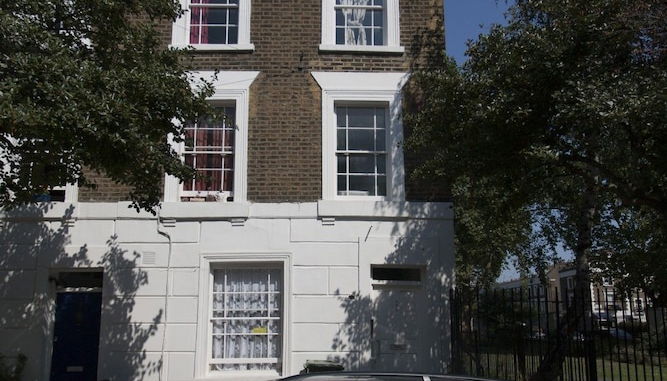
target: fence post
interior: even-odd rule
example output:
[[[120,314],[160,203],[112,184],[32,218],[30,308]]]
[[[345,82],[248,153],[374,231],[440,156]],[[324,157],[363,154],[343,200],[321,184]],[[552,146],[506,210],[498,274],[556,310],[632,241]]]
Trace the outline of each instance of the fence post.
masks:
[[[449,293],[450,295],[450,342],[450,371],[456,374],[461,373],[460,360],[458,355],[460,338],[459,337],[459,324],[458,313],[459,309],[456,289],[451,288]]]
[[[594,324],[595,315],[593,309],[593,301],[591,287],[589,282],[589,289],[585,296],[582,296],[582,300],[585,304],[584,317],[585,321],[584,326],[584,337],[587,348],[588,367],[589,381],[597,381],[598,378],[597,373],[597,357],[595,345]]]

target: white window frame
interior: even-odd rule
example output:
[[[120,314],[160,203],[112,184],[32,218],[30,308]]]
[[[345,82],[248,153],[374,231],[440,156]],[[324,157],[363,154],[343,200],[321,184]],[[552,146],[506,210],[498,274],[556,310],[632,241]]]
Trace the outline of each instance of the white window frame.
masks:
[[[380,46],[364,45],[337,45],[335,37],[336,22],[335,17],[335,0],[322,0],[322,8],[321,43],[319,47],[319,51],[367,52],[390,53],[404,53],[405,49],[400,44],[400,33],[399,0],[385,0],[385,36],[384,40],[385,44]]]
[[[215,90],[213,95],[207,99],[214,103],[234,103],[236,128],[234,146],[234,175],[233,194],[234,202],[245,202],[247,198],[247,151],[249,108],[249,88],[259,73],[255,71],[222,71],[218,72],[208,71],[201,71],[197,72],[189,72],[192,79],[193,87],[197,87],[200,77],[212,83]],[[164,202],[180,202],[182,194],[184,196],[183,185],[175,176],[165,175]],[[181,155],[184,151],[184,142],[176,143],[170,138],[173,149]],[[217,194],[222,192],[209,192],[203,191],[198,193],[204,196],[211,193]]]
[[[322,89],[322,200],[405,201],[405,176],[403,150],[403,128],[401,118],[402,97],[401,89],[408,77],[407,73],[332,72],[331,72],[311,72],[313,76]],[[335,104],[342,104],[351,105],[358,104],[362,105],[370,103],[387,105],[388,113],[386,130],[387,140],[386,196],[359,196],[337,195],[337,169],[336,152],[337,140],[335,116]]]
[[[239,15],[238,38],[237,44],[190,44],[190,0],[179,0],[180,5],[184,12],[172,25],[172,43],[169,47],[180,48],[190,47],[196,50],[211,51],[254,51],[255,47],[250,41],[250,32],[251,0],[239,0]]]
[[[290,311],[291,279],[290,273],[291,263],[291,253],[258,253],[236,253],[214,253],[202,254],[200,261],[199,296],[199,308],[197,334],[197,346],[195,356],[196,365],[195,372],[195,379],[204,379],[209,378],[235,380],[246,377],[254,377],[251,379],[273,379],[291,374],[290,363],[291,351],[290,353],[291,344],[289,327],[291,323]],[[282,326],[281,370],[280,374],[271,371],[213,372],[209,371],[209,362],[211,347],[211,341],[209,333],[209,317],[212,304],[213,274],[214,269],[227,266],[244,265],[263,267],[270,263],[282,270]]]

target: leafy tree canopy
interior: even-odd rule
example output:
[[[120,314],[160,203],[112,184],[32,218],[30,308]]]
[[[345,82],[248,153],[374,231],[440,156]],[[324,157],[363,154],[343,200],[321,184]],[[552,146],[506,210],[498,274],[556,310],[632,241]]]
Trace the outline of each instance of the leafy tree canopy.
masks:
[[[451,184],[456,211],[459,281],[487,284],[495,279],[509,256],[516,254],[522,267],[543,267],[559,245],[572,249],[582,265],[613,272],[629,286],[661,289],[666,296],[667,255],[665,245],[667,226],[667,27],[667,2],[654,0],[517,0],[507,15],[507,25],[497,25],[469,45],[469,59],[461,68],[449,59],[415,68],[413,79],[423,88],[420,110],[406,116],[406,124],[411,130],[408,148],[433,153],[414,175],[441,177]]]
[[[0,0],[0,160],[3,165],[0,180],[0,204],[7,206],[30,202],[35,194],[43,194],[52,187],[69,183],[91,185],[85,176],[87,171],[97,171],[120,183],[129,185],[135,206],[150,209],[159,203],[164,172],[184,179],[193,177],[193,171],[182,163],[166,141],[168,135],[181,136],[183,122],[209,111],[205,99],[211,90],[208,83],[193,91],[185,70],[186,52],[164,48],[157,22],[175,19],[182,11],[174,0],[24,0],[20,1]]]

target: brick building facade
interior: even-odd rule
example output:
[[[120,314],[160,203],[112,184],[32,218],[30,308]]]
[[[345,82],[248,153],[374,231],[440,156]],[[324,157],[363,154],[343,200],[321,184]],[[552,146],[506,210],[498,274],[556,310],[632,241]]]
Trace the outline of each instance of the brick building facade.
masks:
[[[250,93],[248,144],[248,200],[255,202],[296,202],[317,201],[321,196],[321,89],[310,74],[314,71],[377,72],[407,72],[415,55],[414,39],[421,34],[439,34],[441,46],[431,47],[437,49],[445,45],[442,27],[443,11],[442,2],[437,0],[420,0],[401,3],[400,16],[401,45],[404,53],[333,52],[320,51],[322,0],[302,1],[260,1],[252,4],[250,39],[255,47],[254,51],[193,51],[192,70],[244,70],[259,71],[260,75],[253,83]],[[90,178],[99,186],[95,189],[81,189],[78,196],[80,201],[105,202],[126,201],[129,189],[94,174]],[[408,200],[424,200],[445,201],[447,192],[441,189],[424,191],[408,183]],[[165,47],[172,43],[171,24],[165,24],[163,32]]]

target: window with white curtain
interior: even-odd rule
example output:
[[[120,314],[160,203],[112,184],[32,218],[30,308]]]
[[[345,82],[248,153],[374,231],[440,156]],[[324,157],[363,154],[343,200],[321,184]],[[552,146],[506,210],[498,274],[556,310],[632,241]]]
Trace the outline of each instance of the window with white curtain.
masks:
[[[209,361],[209,368],[211,372],[226,371],[270,371],[281,372],[282,324],[282,270],[277,267],[268,267],[225,266],[227,267],[213,269],[212,302],[209,315],[210,322],[209,327],[211,342]]]
[[[385,37],[385,13],[384,0],[336,0],[335,10],[336,16],[336,45],[363,45],[380,46],[384,45]]]
[[[404,49],[400,44],[399,0],[322,0],[322,26],[320,51],[355,51],[393,53],[400,54],[404,53]]]

